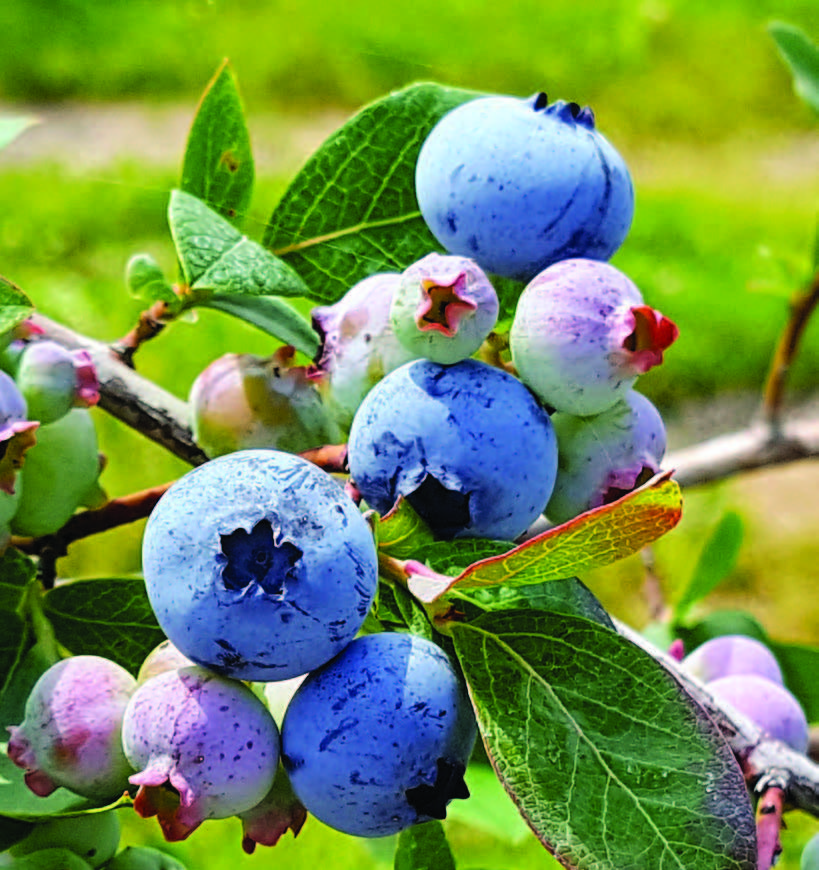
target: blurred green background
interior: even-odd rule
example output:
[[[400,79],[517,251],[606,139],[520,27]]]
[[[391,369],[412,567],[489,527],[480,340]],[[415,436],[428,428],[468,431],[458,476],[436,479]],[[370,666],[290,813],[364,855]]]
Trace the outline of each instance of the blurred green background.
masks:
[[[771,19],[787,20],[819,39],[816,0],[575,0],[571,3],[422,0],[399,2],[296,3],[291,0],[4,0],[0,14],[0,113],[37,115],[42,121],[0,155],[0,272],[24,288],[42,311],[98,338],[113,339],[132,327],[141,306],[126,294],[122,272],[131,253],[150,251],[170,273],[175,261],[164,217],[168,192],[177,182],[187,129],[204,86],[222,59],[230,56],[242,90],[257,160],[257,188],[245,230],[259,239],[274,203],[308,152],[360,105],[419,78],[519,96],[539,91],[593,106],[600,128],[624,155],[635,179],[637,206],[633,230],[613,261],[639,284],[648,302],[679,323],[682,335],[662,366],[640,380],[640,388],[659,405],[671,427],[672,445],[747,423],[792,295],[810,276],[819,200],[819,142],[815,115],[793,95],[790,77],[765,29]],[[819,641],[819,613],[813,601],[819,550],[815,499],[819,474],[813,461],[688,493],[683,523],[655,548],[655,568],[670,599],[687,579],[705,536],[727,508],[742,512],[747,540],[736,570],[709,604],[750,609],[776,638]],[[329,832],[312,820],[299,839],[246,858],[240,851],[237,824],[213,825],[173,850],[195,867],[246,866],[313,867],[329,853],[340,868],[390,867],[390,844],[366,844]],[[176,323],[138,353],[138,369],[182,397],[205,364],[227,351],[271,352],[265,336],[213,312],[202,312],[196,323]],[[102,479],[111,496],[177,478],[186,466],[100,412],[95,412],[102,448],[111,459]],[[532,838],[516,842],[455,820],[450,828],[461,867],[519,868],[556,866]],[[76,545],[59,566],[62,576],[110,576],[138,570],[141,524]],[[586,580],[612,611],[639,626],[648,619],[643,563],[636,557]],[[791,401],[800,406],[815,398],[819,371],[819,326],[814,317],[791,375]],[[798,844],[819,825],[801,817],[790,822],[782,868],[797,867]],[[158,841],[155,826],[130,820],[128,838]]]

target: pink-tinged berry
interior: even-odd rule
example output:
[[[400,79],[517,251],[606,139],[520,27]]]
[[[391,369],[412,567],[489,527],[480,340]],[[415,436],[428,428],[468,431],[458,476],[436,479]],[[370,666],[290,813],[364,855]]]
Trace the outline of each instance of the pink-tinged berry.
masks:
[[[723,677],[740,674],[755,674],[782,685],[784,681],[780,667],[773,653],[760,641],[744,635],[724,635],[710,639],[691,652],[683,661],[683,665],[688,672],[703,682],[708,683]]]
[[[199,374],[190,391],[194,436],[198,444],[210,458],[244,449],[259,448],[275,448],[295,453],[341,440],[341,436],[315,384],[308,376],[306,367],[293,365],[294,349],[285,345],[267,359],[248,354],[227,354],[217,359]]]
[[[127,789],[131,769],[122,751],[121,736],[123,714],[136,684],[135,679],[116,663],[98,656],[75,656],[56,663],[43,674],[33,688],[26,703],[24,720],[21,725],[9,727],[8,756],[15,764],[25,770],[25,782],[36,795],[47,796],[60,786],[94,800],[109,800]]]
[[[91,407],[99,402],[99,384],[90,353],[84,350],[70,351],[53,341],[45,340],[28,343],[20,358],[16,376],[16,382],[27,403],[29,418],[47,424],[55,421],[64,416],[73,407]]]
[[[796,698],[783,685],[756,674],[734,674],[708,682],[708,689],[718,701],[726,702],[746,716],[770,736],[785,743],[797,752],[803,753],[807,752],[809,733],[805,713]]]
[[[651,402],[641,394],[631,390],[614,405],[598,415],[582,417],[556,411],[551,417],[558,443],[558,471],[554,489],[546,510],[547,517],[554,523],[562,523],[587,510],[613,502],[654,476],[659,470],[666,447],[666,432],[661,416]]]
[[[314,376],[319,379],[320,387],[333,404],[340,426],[348,430],[355,412],[370,389],[388,373],[418,356],[405,348],[395,335],[390,320],[390,311],[395,292],[401,280],[401,273],[377,273],[355,284],[341,299],[331,306],[318,306],[312,310],[313,326],[322,338],[322,345],[314,370]]]
[[[139,787],[133,807],[144,818],[156,816],[166,841],[184,840],[207,819],[224,818],[248,811],[262,801],[273,784],[279,757],[279,736],[277,727],[264,705],[246,685],[198,667],[189,667],[162,673],[139,686],[129,704],[124,717],[122,740],[126,756],[136,772],[129,781]]]
[[[11,376],[0,370],[0,491],[8,495],[14,495],[18,471],[22,468],[27,452],[36,442],[35,433],[39,426],[39,422],[27,420],[27,406],[25,400]]]
[[[477,351],[496,324],[499,308],[498,299],[494,288],[481,268],[467,257],[431,253],[405,269],[391,306],[390,319],[396,336],[406,349],[415,355],[443,364],[451,364],[467,358]]]
[[[639,290],[627,276],[609,264],[587,259],[571,259],[556,263],[538,274],[527,286],[518,301],[510,335],[512,359],[520,377],[546,404],[557,410],[580,416],[599,414],[609,408],[631,388],[637,377],[662,362],[664,352],[679,335],[673,322],[645,304]]]

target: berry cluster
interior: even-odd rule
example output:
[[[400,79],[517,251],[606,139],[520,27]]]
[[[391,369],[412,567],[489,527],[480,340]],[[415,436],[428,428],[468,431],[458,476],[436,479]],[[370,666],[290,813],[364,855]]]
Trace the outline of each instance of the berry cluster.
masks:
[[[767,647],[759,641],[743,635],[723,635],[707,641],[690,653],[682,662],[684,668],[703,682],[718,701],[725,702],[747,717],[771,736],[785,743],[799,753],[807,753],[809,732],[807,719],[797,699],[785,688],[781,671],[776,659]]]
[[[94,424],[87,409],[97,403],[99,394],[96,372],[88,352],[67,350],[55,342],[38,338],[40,330],[26,323],[1,338],[6,344],[0,351],[0,545],[5,545],[10,535],[43,536],[57,532],[80,506],[96,506],[104,497],[97,482],[102,467]]]
[[[208,819],[242,816],[246,846],[275,841],[282,830],[279,765],[304,808],[332,827],[358,836],[382,836],[445,814],[450,800],[469,796],[463,777],[476,737],[476,723],[459,672],[439,644],[407,633],[360,634],[378,590],[378,557],[372,531],[357,500],[385,515],[406,500],[439,540],[467,537],[514,541],[543,514],[556,523],[618,498],[657,472],[666,446],[662,420],[649,401],[631,389],[638,375],[657,364],[676,335],[675,325],[645,303],[633,282],[605,261],[622,243],[631,221],[634,194],[623,160],[596,130],[590,109],[533,99],[491,98],[469,102],[441,119],[421,151],[415,180],[421,212],[447,253],[430,253],[400,272],[371,275],[335,304],[314,309],[313,323],[323,342],[313,366],[295,366],[291,347],[266,360],[235,353],[216,360],[196,381],[190,394],[196,438],[211,460],[178,480],[157,504],[144,531],[143,566],[147,595],[170,644],[147,659],[137,681],[105,659],[79,655],[56,664],[38,681],[8,751],[38,795],[62,786],[99,801],[136,787],[134,807],[141,816],[156,816],[167,840],[182,840]],[[345,437],[350,476],[348,487],[295,453]],[[501,308],[490,273],[525,281],[506,344],[495,331]],[[37,381],[22,357],[19,384]],[[269,710],[283,704],[286,708],[279,725]]]

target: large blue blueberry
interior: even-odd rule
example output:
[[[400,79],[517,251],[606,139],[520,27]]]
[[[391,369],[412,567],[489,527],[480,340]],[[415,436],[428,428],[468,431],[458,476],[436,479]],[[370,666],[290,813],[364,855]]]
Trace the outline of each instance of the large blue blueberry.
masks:
[[[476,725],[464,686],[444,651],[432,642],[407,634],[383,633],[356,638],[337,658],[308,676],[289,704],[282,727],[282,759],[295,791],[309,812],[331,827],[358,836],[374,837],[390,835],[419,822],[444,818],[449,800],[469,797],[463,776],[476,736]]]
[[[443,117],[424,142],[416,167],[416,192],[422,215],[439,242],[451,253],[472,257],[486,271],[526,281],[553,262],[575,256],[607,260],[624,241],[633,217],[634,197],[630,174],[621,156],[596,129],[592,110],[560,100],[549,105],[544,93],[525,99],[503,96],[482,97],[461,105]]]
[[[438,538],[477,537],[514,540],[540,515],[550,496],[555,480],[557,460],[556,439],[547,413],[524,385],[510,374],[471,358],[447,367],[424,359],[408,363],[386,376],[366,397],[353,420],[348,445],[349,465],[352,479],[369,505],[383,514],[391,509],[400,495],[404,497],[430,526]]]
[[[184,656],[215,671],[241,679],[263,681],[288,679],[317,667],[339,652],[355,635],[369,610],[377,583],[377,557],[370,528],[352,500],[330,475],[298,456],[272,450],[238,451],[211,461],[188,473],[168,490],[150,516],[143,541],[143,566],[148,595],[161,627]]]

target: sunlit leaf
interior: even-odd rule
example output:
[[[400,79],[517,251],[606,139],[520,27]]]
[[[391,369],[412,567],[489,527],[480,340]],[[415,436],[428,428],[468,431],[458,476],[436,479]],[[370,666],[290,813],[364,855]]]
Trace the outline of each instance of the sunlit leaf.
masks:
[[[770,23],[768,29],[776,44],[778,51],[789,68],[793,77],[794,90],[804,102],[819,113],[819,49],[801,29],[791,24],[779,21]]]

